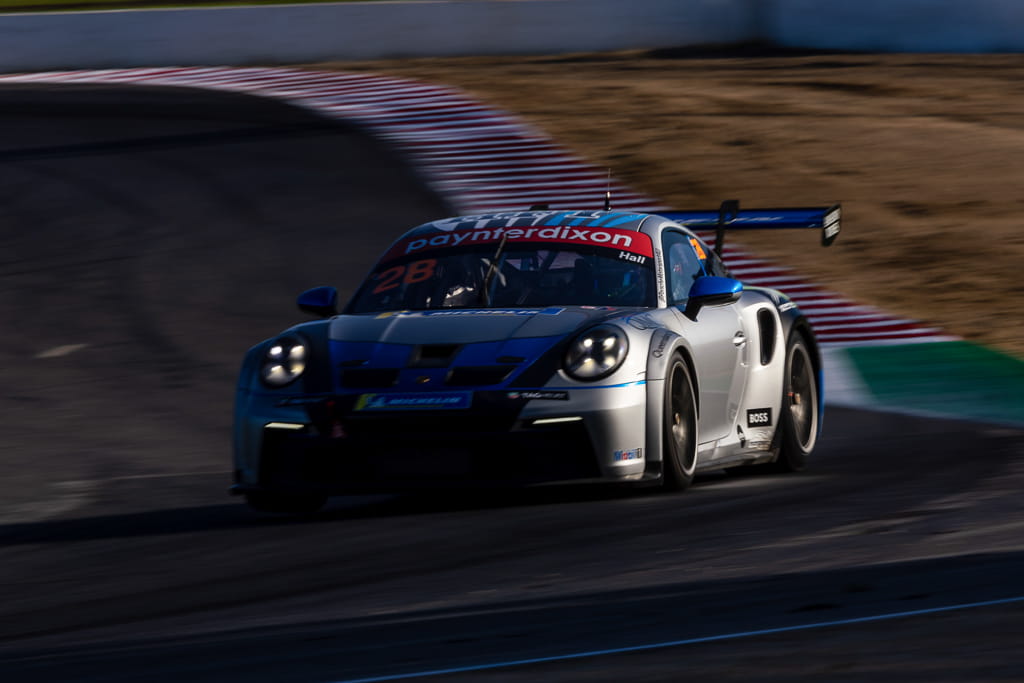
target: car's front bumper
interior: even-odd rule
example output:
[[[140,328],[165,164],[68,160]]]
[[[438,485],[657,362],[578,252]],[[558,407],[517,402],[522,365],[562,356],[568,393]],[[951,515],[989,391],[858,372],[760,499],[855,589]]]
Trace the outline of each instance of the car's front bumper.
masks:
[[[516,486],[566,482],[636,482],[644,479],[646,389],[641,381],[624,385],[562,389],[529,400],[529,392],[480,392],[468,410],[353,411],[342,397],[290,397],[285,400],[271,394],[254,394],[239,398],[242,404],[236,418],[236,490],[323,490],[335,493],[408,490],[447,487]]]

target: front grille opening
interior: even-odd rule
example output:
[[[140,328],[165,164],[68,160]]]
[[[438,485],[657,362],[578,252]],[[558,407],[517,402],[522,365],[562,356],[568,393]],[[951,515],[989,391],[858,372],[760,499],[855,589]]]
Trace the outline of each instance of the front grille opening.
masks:
[[[452,386],[480,386],[492,385],[501,383],[518,367],[514,365],[496,365],[494,366],[465,366],[452,368],[446,379],[446,384]]]
[[[507,486],[597,478],[600,474],[592,444],[582,421],[542,429],[514,428],[512,416],[483,416],[472,421],[472,431],[467,433],[465,415],[363,415],[346,421],[347,438],[333,439],[285,430],[271,430],[264,436],[259,481],[263,486],[300,489],[325,488],[339,492],[408,490],[442,486]]]
[[[415,347],[409,363],[410,367],[427,368],[436,368],[449,366],[462,345],[454,344],[425,344]]]
[[[359,389],[364,388],[387,387],[394,385],[398,379],[399,373],[399,368],[342,368],[340,382],[342,387]]]

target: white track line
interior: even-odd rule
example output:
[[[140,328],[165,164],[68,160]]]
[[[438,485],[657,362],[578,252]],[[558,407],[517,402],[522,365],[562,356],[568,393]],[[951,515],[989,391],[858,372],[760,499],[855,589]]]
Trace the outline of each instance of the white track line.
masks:
[[[670,641],[665,641],[626,647],[585,651],[542,657],[501,661],[484,664],[362,678],[338,680],[332,683],[374,683],[505,668],[537,664],[551,663],[676,647],[695,644],[735,640],[769,635],[875,622],[1024,602],[1024,595],[1009,598],[949,605],[939,607],[820,622],[815,622],[790,626],[728,633]]]
[[[57,346],[37,353],[34,357],[37,359],[44,359],[61,357],[66,356],[83,349],[89,344],[80,343]]]

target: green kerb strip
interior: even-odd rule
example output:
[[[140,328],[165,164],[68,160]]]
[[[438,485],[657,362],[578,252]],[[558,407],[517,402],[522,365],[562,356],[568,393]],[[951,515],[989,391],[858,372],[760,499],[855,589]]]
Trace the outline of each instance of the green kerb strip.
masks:
[[[967,342],[941,342],[909,345],[849,348],[846,352],[880,405],[931,413],[996,422],[1024,424],[1024,361],[990,349]]]

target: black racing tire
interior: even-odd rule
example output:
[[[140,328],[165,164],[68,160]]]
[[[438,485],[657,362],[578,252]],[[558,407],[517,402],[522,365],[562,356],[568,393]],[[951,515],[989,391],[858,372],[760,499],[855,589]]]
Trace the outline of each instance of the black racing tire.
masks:
[[[327,498],[326,494],[310,493],[284,493],[261,491],[253,491],[245,494],[246,501],[250,508],[258,512],[276,514],[303,515],[312,515],[320,511],[326,503]]]
[[[697,409],[694,388],[690,372],[685,362],[677,354],[666,372],[665,389],[663,447],[662,451],[663,469],[663,489],[667,491],[684,491],[691,483],[696,469],[697,451]]]
[[[802,334],[794,332],[787,343],[782,402],[779,419],[780,438],[778,455],[773,465],[773,470],[781,472],[797,472],[805,469],[808,457],[815,447],[821,417],[819,413],[819,388],[816,373],[807,344]]]

